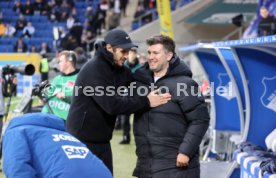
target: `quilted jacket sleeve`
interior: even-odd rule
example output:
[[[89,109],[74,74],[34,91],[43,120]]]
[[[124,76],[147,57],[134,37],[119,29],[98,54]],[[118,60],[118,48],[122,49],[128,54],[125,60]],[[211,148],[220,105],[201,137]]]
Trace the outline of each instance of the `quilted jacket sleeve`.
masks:
[[[16,130],[10,129],[12,130],[7,130],[3,138],[3,169],[5,174],[7,178],[22,178],[24,177],[33,178],[37,177],[36,172],[32,166],[32,160],[30,150],[27,139],[26,139],[24,130]]]
[[[198,86],[196,82],[189,78],[188,78],[186,82],[185,83],[187,86],[185,92],[182,93],[179,97],[179,104],[184,115],[187,120],[188,126],[187,131],[179,148],[179,152],[185,154],[191,158],[197,152],[202,139],[209,126],[209,119],[210,121],[209,115],[203,96],[201,96],[198,92]]]

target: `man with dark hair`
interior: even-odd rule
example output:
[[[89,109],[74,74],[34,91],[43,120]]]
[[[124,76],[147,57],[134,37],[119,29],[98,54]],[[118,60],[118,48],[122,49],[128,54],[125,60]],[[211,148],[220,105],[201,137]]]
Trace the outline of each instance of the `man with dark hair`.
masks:
[[[51,87],[50,90],[45,94],[47,94],[46,99],[47,101],[45,105],[42,110],[42,112],[50,113],[55,115],[65,120],[67,119],[68,114],[72,98],[74,85],[76,80],[78,71],[76,69],[76,65],[77,55],[75,52],[71,51],[65,51],[67,50],[60,52],[58,59],[59,70],[61,74],[55,77],[51,83]]]
[[[142,111],[144,112],[150,109],[150,107],[155,107],[167,103],[170,98],[169,94],[160,95],[154,94],[158,91],[153,91],[147,96],[124,96],[125,87],[132,81],[132,73],[123,65],[128,55],[130,49],[137,46],[133,44],[129,36],[125,31],[119,29],[115,29],[108,32],[103,41],[99,41],[95,46],[95,54],[94,59],[90,60],[81,70],[77,79],[72,103],[67,120],[67,131],[86,144],[89,149],[104,162],[111,172],[113,171],[112,158],[112,153],[110,143],[115,124],[116,116],[120,114],[129,114],[138,111]],[[119,95],[119,91],[123,92]]]
[[[161,35],[157,35],[147,40],[148,48],[148,62],[136,72],[134,77],[137,82],[137,87],[143,86],[148,87],[152,85],[164,90],[169,91],[172,96],[172,101],[159,107],[153,108],[149,111],[142,113],[136,113],[134,119],[134,133],[136,145],[137,163],[133,175],[140,178],[200,178],[199,153],[199,145],[209,125],[209,115],[203,98],[198,92],[198,84],[192,78],[192,73],[181,59],[175,55],[175,43],[171,38]]]

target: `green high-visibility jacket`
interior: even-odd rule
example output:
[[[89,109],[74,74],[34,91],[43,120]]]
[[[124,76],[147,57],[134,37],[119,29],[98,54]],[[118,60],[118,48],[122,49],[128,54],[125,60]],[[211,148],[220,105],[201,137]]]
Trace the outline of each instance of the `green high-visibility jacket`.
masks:
[[[44,73],[49,72],[49,68],[48,59],[47,58],[43,58],[42,60],[41,58],[41,71],[40,72]]]
[[[76,79],[77,77],[77,71],[67,75],[62,74],[55,77],[51,83],[51,85],[50,89],[46,92],[45,91],[46,96],[48,99],[48,104],[50,105],[45,105],[42,110],[42,112],[51,113],[65,120],[67,119],[68,114],[70,106]],[[62,94],[66,97],[61,99],[56,97],[57,92],[62,92]],[[50,106],[50,110],[48,106]]]

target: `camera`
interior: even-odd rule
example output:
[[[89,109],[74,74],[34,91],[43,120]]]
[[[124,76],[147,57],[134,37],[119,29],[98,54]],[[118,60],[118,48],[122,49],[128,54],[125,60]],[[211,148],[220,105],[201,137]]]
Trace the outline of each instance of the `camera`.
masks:
[[[43,90],[49,87],[50,85],[48,81],[49,80],[44,80],[46,81],[43,81],[39,84],[35,85],[32,90],[32,95],[37,96],[43,96],[41,95]]]
[[[35,67],[31,64],[26,64],[28,65],[11,66],[11,65],[4,66],[2,69],[2,74],[5,75],[15,75],[13,74],[18,73],[24,75],[33,75],[35,71]]]

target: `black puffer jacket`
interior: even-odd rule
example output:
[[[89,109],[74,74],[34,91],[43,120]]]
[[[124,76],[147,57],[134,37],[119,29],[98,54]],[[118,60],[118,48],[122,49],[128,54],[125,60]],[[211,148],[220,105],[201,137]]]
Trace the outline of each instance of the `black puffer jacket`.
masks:
[[[142,97],[126,97],[118,96],[115,92],[119,86],[127,86],[132,79],[130,71],[126,68],[115,65],[112,53],[108,52],[104,47],[104,42],[100,42],[95,46],[96,52],[94,59],[88,62],[79,73],[77,80],[76,79],[74,94],[66,124],[67,131],[83,142],[98,143],[107,143],[111,140],[117,114],[133,113],[139,110],[145,111],[150,108],[148,100],[146,96]]]
[[[166,170],[177,169],[176,164],[176,159],[179,152],[188,155],[190,159],[188,169],[199,167],[199,154],[198,152],[200,143],[209,125],[209,115],[203,97],[198,95],[192,96],[191,91],[193,87],[197,92],[198,88],[197,83],[191,78],[192,74],[188,68],[178,57],[174,57],[170,62],[169,70],[166,75],[158,80],[154,85],[160,88],[160,87],[164,86],[168,88],[172,98],[171,102],[161,106],[154,108],[147,112],[143,113],[136,113],[134,121],[134,131],[136,146],[136,152],[138,159],[133,175],[139,177],[148,177],[155,173]],[[135,73],[135,78],[138,86],[149,86],[153,81],[153,75],[147,64]],[[186,92],[179,89],[184,88],[185,84],[187,87]]]

